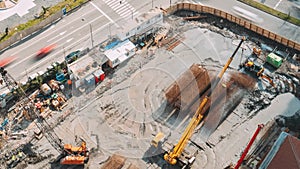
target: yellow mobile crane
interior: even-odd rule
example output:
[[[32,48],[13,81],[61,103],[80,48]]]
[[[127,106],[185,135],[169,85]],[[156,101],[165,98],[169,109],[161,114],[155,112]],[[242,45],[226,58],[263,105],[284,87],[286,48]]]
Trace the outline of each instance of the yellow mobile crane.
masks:
[[[224,66],[222,70],[219,74],[211,87],[210,91],[208,93],[205,97],[201,102],[195,114],[178,142],[175,146],[172,151],[170,151],[164,155],[164,159],[170,164],[174,165],[177,163],[177,159],[179,158],[186,146],[188,141],[191,137],[195,129],[200,122],[203,118],[204,114],[203,110],[209,99],[214,89],[217,86],[223,75],[229,66],[233,59],[236,53],[245,39],[244,37],[243,37],[232,55]]]

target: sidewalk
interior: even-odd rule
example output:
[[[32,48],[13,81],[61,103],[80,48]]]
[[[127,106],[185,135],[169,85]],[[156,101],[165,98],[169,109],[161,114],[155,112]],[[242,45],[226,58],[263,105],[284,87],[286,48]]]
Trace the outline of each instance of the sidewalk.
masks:
[[[289,15],[298,19],[300,19],[300,15],[299,11],[300,9],[297,9],[296,4],[296,2],[292,2],[287,0],[255,0],[256,1],[261,3],[269,7],[279,11],[286,14],[290,14]]]
[[[6,27],[11,28],[23,23],[25,23],[29,20],[34,19],[34,15],[40,13],[42,10],[42,6],[47,7],[52,6],[64,0],[53,0],[49,1],[43,0],[18,0],[18,3],[8,8],[8,5],[4,10],[0,4],[0,33],[4,32]],[[13,1],[14,0],[3,0],[0,3],[4,4],[12,5]]]
[[[0,0],[0,10],[5,10],[13,7],[19,2],[16,2],[12,0],[1,0],[3,1]]]

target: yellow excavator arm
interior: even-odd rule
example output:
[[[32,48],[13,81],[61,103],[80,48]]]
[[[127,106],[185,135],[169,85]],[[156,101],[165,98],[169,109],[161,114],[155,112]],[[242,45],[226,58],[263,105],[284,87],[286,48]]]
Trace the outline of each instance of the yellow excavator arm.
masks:
[[[173,150],[169,152],[164,155],[164,159],[170,164],[175,165],[177,162],[177,158],[180,156],[192,135],[194,131],[197,126],[201,121],[205,112],[203,112],[203,110],[208,101],[211,94],[214,88],[217,86],[223,75],[229,66],[235,55],[238,50],[245,39],[244,36],[232,55],[224,66],[222,70],[219,74],[217,78],[213,84],[209,92],[208,93],[201,102],[198,108],[197,109],[195,114],[188,125],[180,139],[173,149]]]

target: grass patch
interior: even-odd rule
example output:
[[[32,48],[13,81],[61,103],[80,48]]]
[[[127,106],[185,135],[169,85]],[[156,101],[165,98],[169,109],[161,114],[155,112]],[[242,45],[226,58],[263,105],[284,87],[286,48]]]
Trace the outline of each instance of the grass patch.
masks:
[[[39,18],[33,19],[23,24],[21,24],[15,27],[10,29],[8,34],[6,36],[5,33],[0,34],[0,43],[8,39],[16,33],[29,28],[39,23],[45,19],[49,16],[58,12],[59,11],[61,11],[65,6],[67,10],[68,11],[86,2],[88,0],[65,0],[59,3],[54,6],[47,8],[46,14],[42,11]]]
[[[282,19],[286,21],[296,25],[299,26],[300,26],[300,20],[287,14],[281,12],[267,6],[256,1],[250,0],[237,0],[244,3],[261,10],[272,15]]]

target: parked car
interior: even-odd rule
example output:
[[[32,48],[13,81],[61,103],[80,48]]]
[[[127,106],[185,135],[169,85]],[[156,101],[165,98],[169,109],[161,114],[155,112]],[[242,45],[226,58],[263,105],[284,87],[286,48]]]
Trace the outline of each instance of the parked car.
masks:
[[[65,61],[69,64],[75,61],[76,59],[77,61],[77,59],[80,55],[81,51],[79,50],[75,50],[77,51],[72,52],[65,57]]]

